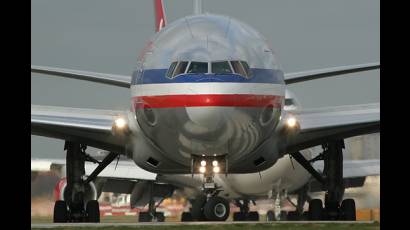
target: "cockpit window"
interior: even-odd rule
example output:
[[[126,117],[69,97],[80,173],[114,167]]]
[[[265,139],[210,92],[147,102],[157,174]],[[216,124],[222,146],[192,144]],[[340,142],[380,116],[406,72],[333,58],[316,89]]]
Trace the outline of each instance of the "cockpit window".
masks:
[[[294,105],[294,100],[291,98],[286,98],[285,101],[285,106],[289,106]]]
[[[176,77],[174,76],[185,73],[186,68],[188,64],[188,62],[179,62],[175,69],[174,74],[173,72],[172,77]]]
[[[217,62],[212,62],[212,68],[211,72],[217,74],[223,74],[232,73],[232,71],[230,65],[228,61],[221,61]]]
[[[231,61],[231,64],[233,68],[234,72],[238,74],[246,77],[247,75],[246,71],[245,71],[243,66],[242,65],[240,61]]]
[[[206,62],[191,62],[189,67],[187,73],[208,73],[208,63]]]
[[[231,61],[224,61],[206,62],[190,61],[192,62],[184,61],[176,62],[172,62],[166,74],[168,78],[173,78],[178,75],[186,73],[198,74],[199,73],[227,74],[235,73],[244,77],[247,78],[251,77],[251,72],[248,64],[244,61],[236,60]],[[210,71],[208,71],[209,65],[211,65]]]
[[[173,62],[167,72],[167,77],[172,78],[173,74],[174,71],[177,64],[177,62]]]
[[[241,61],[241,63],[246,73],[246,76],[250,77],[252,74],[250,70],[250,68],[247,62],[243,61]]]

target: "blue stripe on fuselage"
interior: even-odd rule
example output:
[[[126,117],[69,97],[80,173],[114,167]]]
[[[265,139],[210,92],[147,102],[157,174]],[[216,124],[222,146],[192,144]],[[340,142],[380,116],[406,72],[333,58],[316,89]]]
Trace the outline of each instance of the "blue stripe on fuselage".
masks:
[[[142,72],[134,71],[131,84],[133,85],[140,84],[149,84],[172,83],[179,83],[202,82],[218,82],[259,83],[284,84],[284,79],[282,70],[265,69],[251,68],[252,74],[251,78],[246,78],[241,76],[237,74],[183,74],[171,79],[166,76],[167,69],[147,69]]]

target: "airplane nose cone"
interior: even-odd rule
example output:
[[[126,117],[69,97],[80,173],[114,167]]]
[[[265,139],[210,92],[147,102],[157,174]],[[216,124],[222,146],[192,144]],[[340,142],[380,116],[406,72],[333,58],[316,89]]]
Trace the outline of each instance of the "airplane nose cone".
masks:
[[[223,127],[224,121],[224,112],[226,111],[221,111],[221,109],[217,107],[189,107],[185,109],[190,120],[198,126],[209,131],[214,131],[218,129]]]

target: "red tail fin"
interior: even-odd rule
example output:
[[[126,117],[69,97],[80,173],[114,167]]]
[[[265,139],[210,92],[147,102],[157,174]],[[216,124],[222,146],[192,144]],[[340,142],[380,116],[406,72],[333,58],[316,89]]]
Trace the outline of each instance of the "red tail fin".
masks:
[[[155,31],[157,32],[161,30],[166,24],[166,20],[165,11],[163,5],[163,1],[161,0],[154,0],[155,21]]]

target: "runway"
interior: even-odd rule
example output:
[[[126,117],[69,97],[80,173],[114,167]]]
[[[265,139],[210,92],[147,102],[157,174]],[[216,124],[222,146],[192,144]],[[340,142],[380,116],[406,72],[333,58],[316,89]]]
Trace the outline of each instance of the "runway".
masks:
[[[245,225],[244,228],[247,225],[284,225],[289,224],[300,225],[306,224],[310,225],[321,224],[325,225],[334,224],[340,225],[341,224],[373,224],[377,222],[373,221],[292,221],[254,222],[237,222],[227,221],[225,222],[155,222],[133,223],[60,223],[38,224],[32,224],[31,227],[33,229],[39,228],[44,229],[63,228],[96,227],[94,228],[103,227],[132,227],[155,226],[188,226],[219,225]]]

